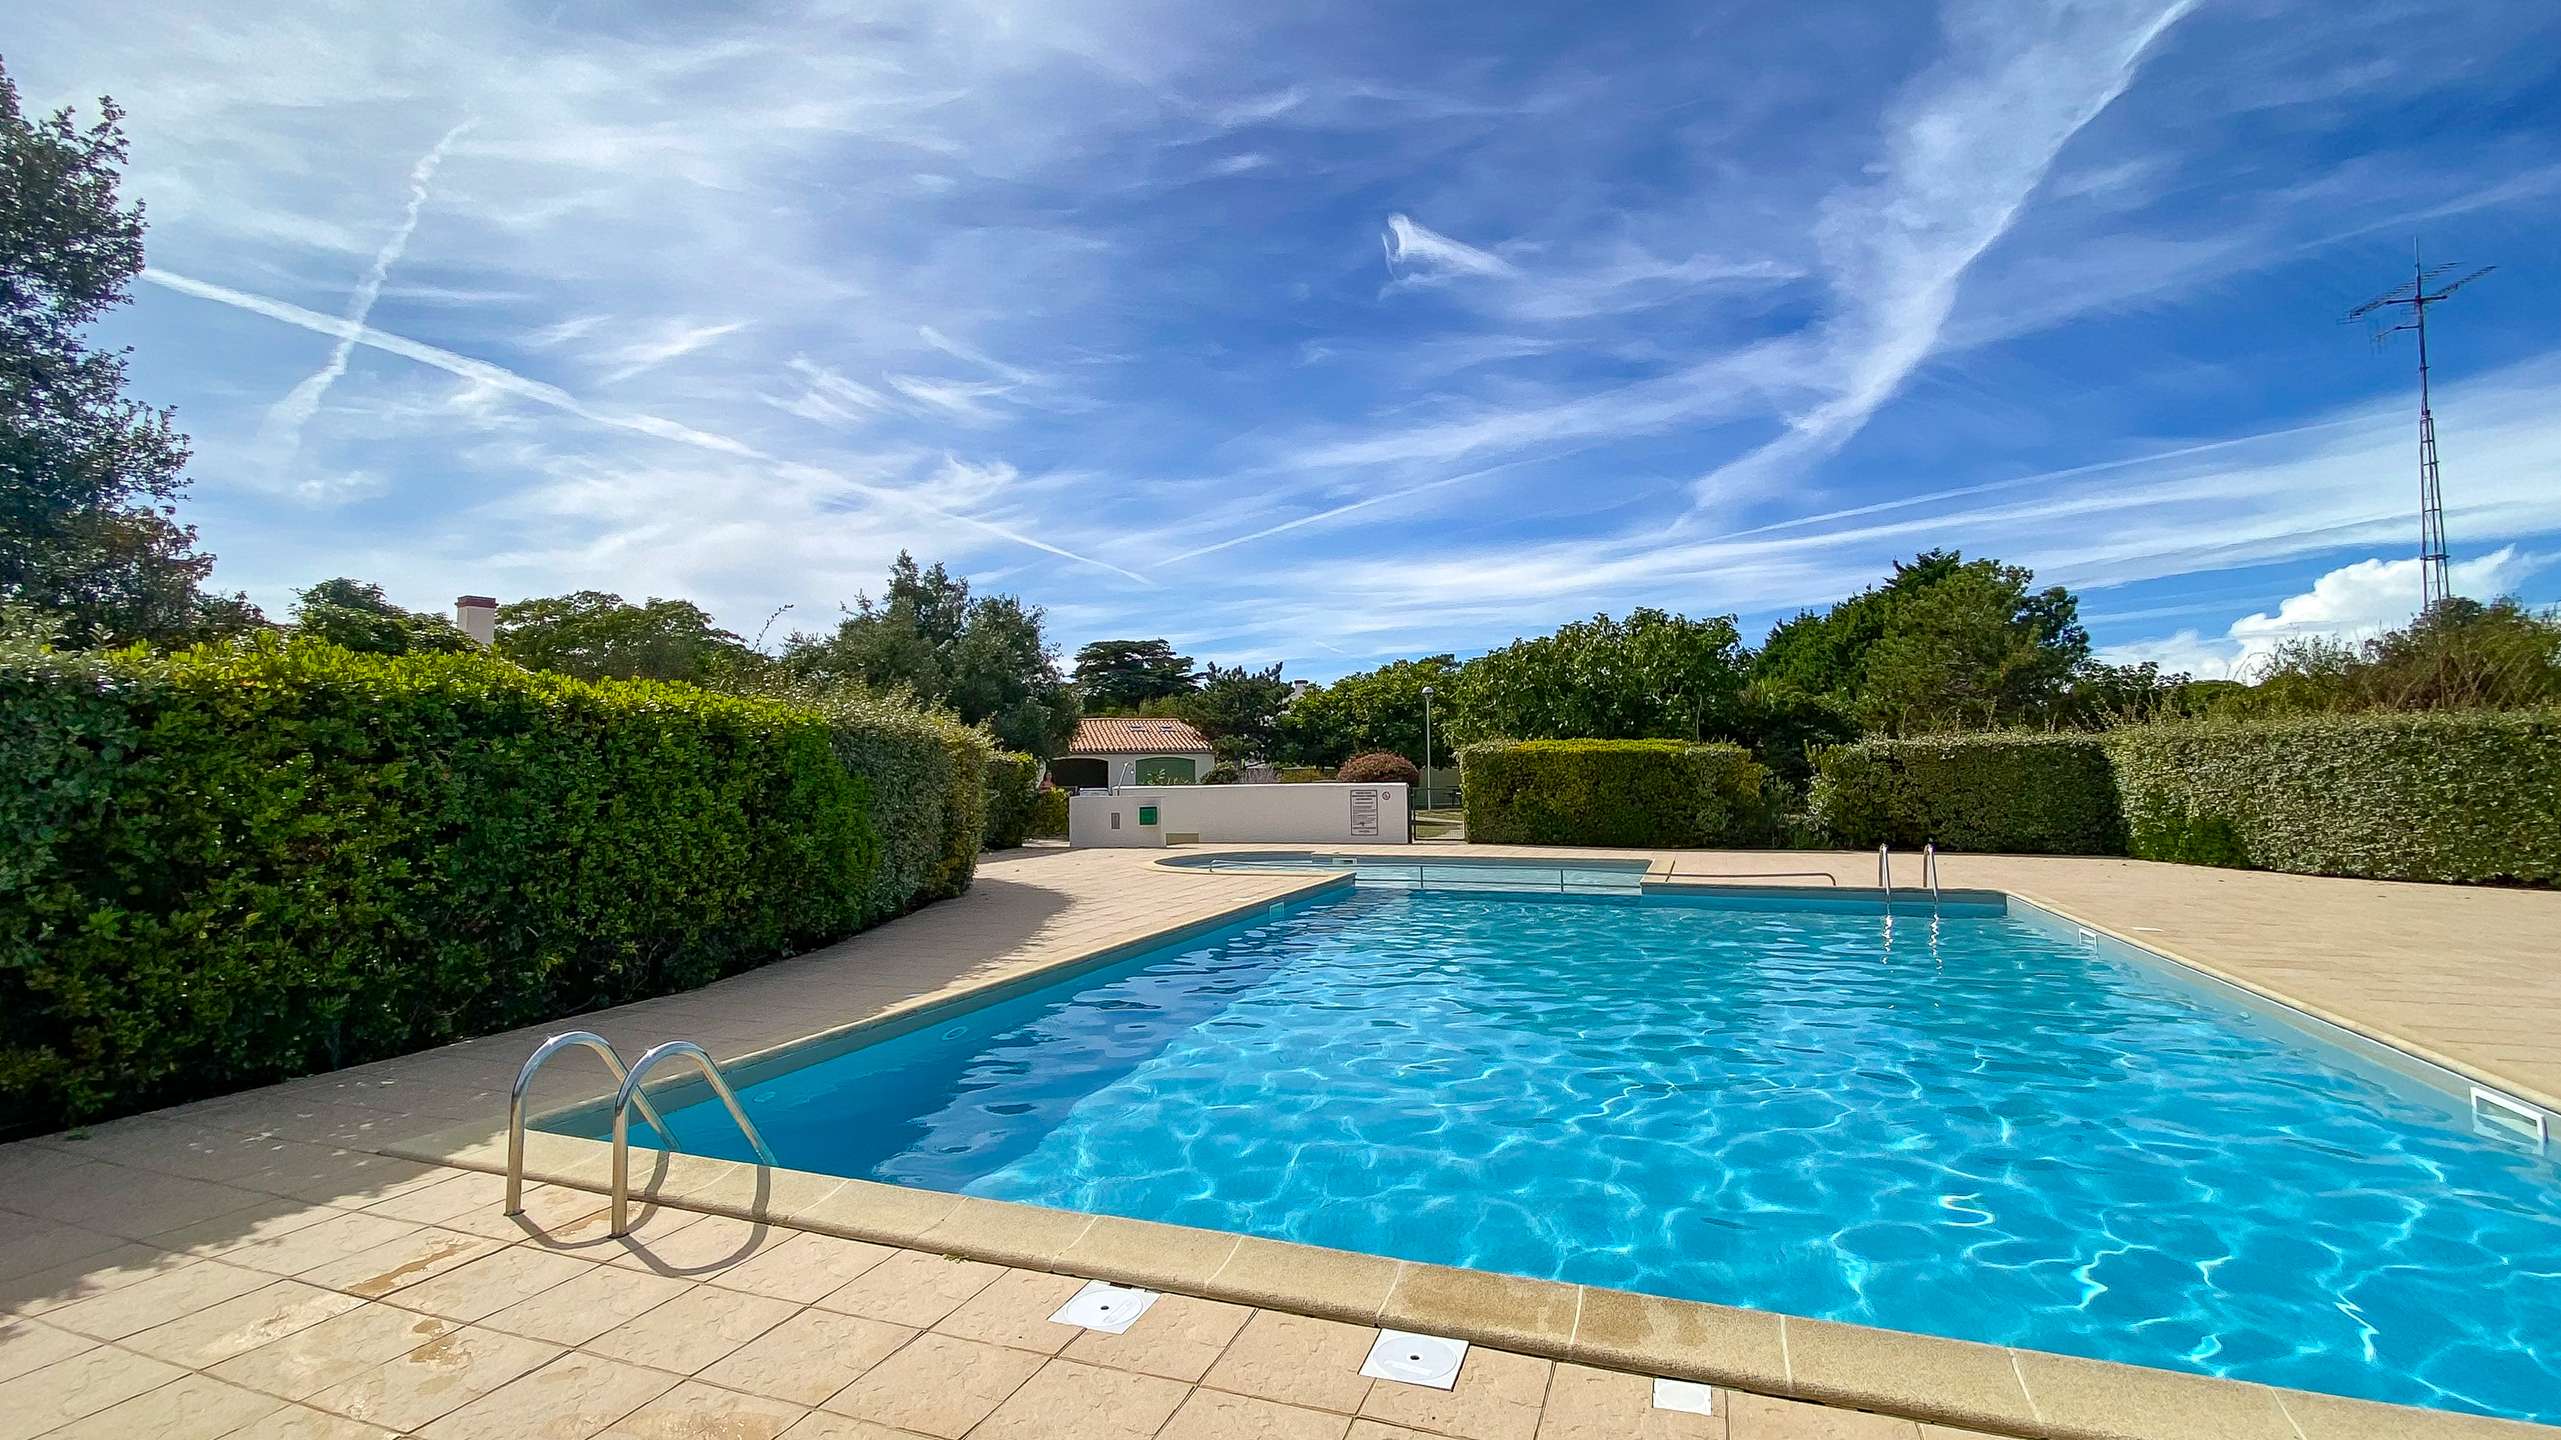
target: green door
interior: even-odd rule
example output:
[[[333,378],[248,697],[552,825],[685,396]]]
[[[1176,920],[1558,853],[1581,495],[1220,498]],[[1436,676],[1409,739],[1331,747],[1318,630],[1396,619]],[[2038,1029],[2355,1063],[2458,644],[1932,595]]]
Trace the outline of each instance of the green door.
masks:
[[[1187,785],[1195,782],[1195,761],[1186,757],[1147,757],[1135,761],[1136,783],[1140,785]]]

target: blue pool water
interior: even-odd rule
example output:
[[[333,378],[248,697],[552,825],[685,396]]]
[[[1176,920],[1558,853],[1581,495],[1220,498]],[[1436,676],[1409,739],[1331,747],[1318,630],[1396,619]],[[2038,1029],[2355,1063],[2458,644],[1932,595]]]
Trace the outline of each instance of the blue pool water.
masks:
[[[2561,1219],[2550,1162],[2470,1131],[2459,1104],[2168,979],[1980,906],[1897,920],[1889,943],[1874,901],[1628,899],[1362,889],[1177,943],[750,1085],[743,1097],[784,1166],[2459,1410],[2561,1421]],[[747,1158],[716,1104],[671,1117],[687,1150]]]

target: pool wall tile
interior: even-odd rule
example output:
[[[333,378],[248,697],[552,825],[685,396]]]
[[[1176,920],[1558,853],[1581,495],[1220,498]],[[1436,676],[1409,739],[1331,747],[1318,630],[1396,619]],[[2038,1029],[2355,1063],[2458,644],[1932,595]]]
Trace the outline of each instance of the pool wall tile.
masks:
[[[1456,1336],[1478,1343],[1551,1355],[1571,1347],[1583,1292],[1580,1286],[1428,1264],[1407,1263],[1378,1315],[1381,1325],[1423,1334]]]
[[[1059,1258],[1059,1266],[1070,1273],[1162,1290],[1202,1295],[1242,1240],[1237,1234],[1101,1215]]]
[[[1585,1286],[1577,1327],[1566,1358],[1583,1364],[1732,1386],[1783,1395],[1789,1388],[1783,1326],[1776,1314]]]
[[[1857,1325],[1787,1316],[1782,1321],[1791,1394],[1798,1399],[1975,1426],[1994,1420],[2001,1429],[2021,1434],[2043,1433],[2010,1351],[2006,1348]]]

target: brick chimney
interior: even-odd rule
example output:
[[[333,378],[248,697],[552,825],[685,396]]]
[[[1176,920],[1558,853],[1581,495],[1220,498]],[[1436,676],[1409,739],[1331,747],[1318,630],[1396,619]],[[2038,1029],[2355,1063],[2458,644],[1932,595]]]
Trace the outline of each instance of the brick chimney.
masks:
[[[471,639],[485,647],[494,642],[497,602],[493,597],[474,595],[461,595],[455,601],[455,624]]]

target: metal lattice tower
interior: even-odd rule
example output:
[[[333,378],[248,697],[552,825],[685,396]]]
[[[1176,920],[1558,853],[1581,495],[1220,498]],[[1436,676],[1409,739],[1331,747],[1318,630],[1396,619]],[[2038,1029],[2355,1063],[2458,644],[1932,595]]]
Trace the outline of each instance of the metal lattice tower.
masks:
[[[2400,331],[2416,331],[2420,396],[2419,438],[2420,458],[2420,550],[2423,596],[2422,615],[2451,596],[2436,437],[2430,400],[2427,337],[2427,308],[2497,268],[2489,265],[2431,291],[2453,264],[2425,266],[2413,241],[2413,279],[2347,312],[2348,321],[2362,320],[2396,308],[2408,311],[2408,319],[2387,326],[2378,324],[2373,336],[2378,345]]]

